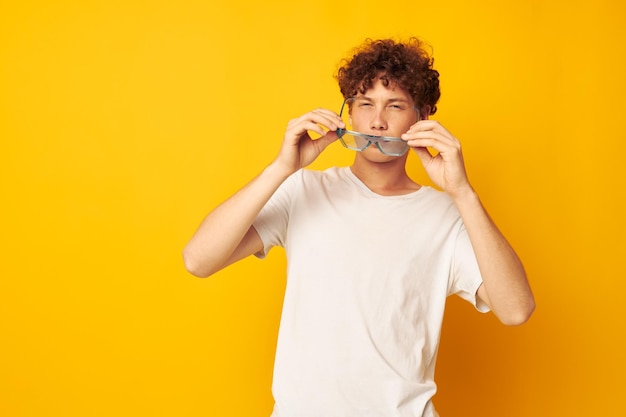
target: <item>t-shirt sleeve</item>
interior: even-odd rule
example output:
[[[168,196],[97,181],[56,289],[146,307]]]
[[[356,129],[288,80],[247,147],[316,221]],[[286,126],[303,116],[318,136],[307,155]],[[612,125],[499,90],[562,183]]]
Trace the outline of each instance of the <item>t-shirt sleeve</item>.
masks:
[[[476,295],[479,287],[482,283],[482,278],[474,252],[467,232],[463,224],[461,222],[456,240],[452,269],[452,287],[450,293],[458,295],[462,298],[474,305],[477,310],[481,312],[487,312],[491,310],[486,304],[478,299]]]
[[[290,208],[298,177],[302,174],[300,170],[293,174],[280,186],[262,209],[252,225],[257,232],[263,243],[263,249],[254,254],[257,258],[262,259],[266,257],[270,249],[275,246],[284,247],[288,224]]]

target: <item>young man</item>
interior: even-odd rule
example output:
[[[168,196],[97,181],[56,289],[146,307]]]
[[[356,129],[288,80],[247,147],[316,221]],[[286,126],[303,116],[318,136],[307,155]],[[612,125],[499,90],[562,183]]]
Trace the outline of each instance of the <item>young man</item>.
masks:
[[[432,60],[416,38],[401,44],[392,40],[367,41],[340,69],[337,77],[351,126],[331,110],[317,109],[289,122],[279,154],[258,176],[208,215],[184,250],[185,265],[192,274],[205,277],[253,253],[262,259],[273,245],[285,246],[288,259],[288,277],[276,355],[273,389],[275,401],[273,417],[350,417],[437,416],[430,398],[435,394],[434,369],[446,297],[454,293],[474,304],[479,311],[493,311],[504,324],[517,325],[527,321],[534,308],[534,300],[520,260],[489,217],[467,178],[459,141],[438,122],[427,119],[435,110],[439,94],[438,72],[432,68]],[[316,171],[303,169],[340,136],[343,145],[357,150],[352,166]],[[418,155],[425,169],[440,191],[415,183],[407,174],[405,168],[409,147]],[[313,141],[308,131],[322,135]]]

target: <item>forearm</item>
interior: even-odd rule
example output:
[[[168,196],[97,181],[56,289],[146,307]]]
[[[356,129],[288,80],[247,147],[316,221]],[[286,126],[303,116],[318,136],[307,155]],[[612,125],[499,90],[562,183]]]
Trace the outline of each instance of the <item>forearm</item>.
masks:
[[[196,276],[205,277],[215,273],[226,265],[229,259],[240,245],[260,211],[276,190],[292,172],[273,162],[243,188],[208,214],[186,246],[183,252],[185,265],[189,272]],[[248,256],[249,252],[241,255]]]
[[[453,197],[462,217],[476,256],[483,280],[483,285],[478,295],[488,304],[494,313],[503,323],[512,325],[521,324],[529,318],[534,309],[534,300],[523,265],[516,253],[492,220],[482,205],[478,196],[470,187],[460,195]]]

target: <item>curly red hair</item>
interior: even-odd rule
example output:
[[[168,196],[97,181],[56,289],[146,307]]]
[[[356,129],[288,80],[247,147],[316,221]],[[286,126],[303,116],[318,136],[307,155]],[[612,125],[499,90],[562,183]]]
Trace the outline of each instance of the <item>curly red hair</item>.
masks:
[[[420,109],[430,107],[430,114],[434,114],[437,109],[436,104],[440,97],[439,74],[433,67],[434,60],[425,49],[423,42],[413,36],[405,42],[397,42],[391,39],[376,40],[368,39],[359,47],[354,50],[352,58],[342,60],[336,77],[342,94],[345,98],[354,96],[358,93],[364,94],[374,83],[379,77],[386,86],[394,84],[408,92]]]

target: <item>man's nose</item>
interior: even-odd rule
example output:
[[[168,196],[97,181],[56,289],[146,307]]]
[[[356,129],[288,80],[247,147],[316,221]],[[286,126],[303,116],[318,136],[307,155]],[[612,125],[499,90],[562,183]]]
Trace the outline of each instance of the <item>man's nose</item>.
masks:
[[[379,131],[386,130],[388,126],[387,124],[387,120],[385,112],[381,109],[382,110],[376,110],[374,113],[372,118],[370,122],[370,127],[372,130]]]

